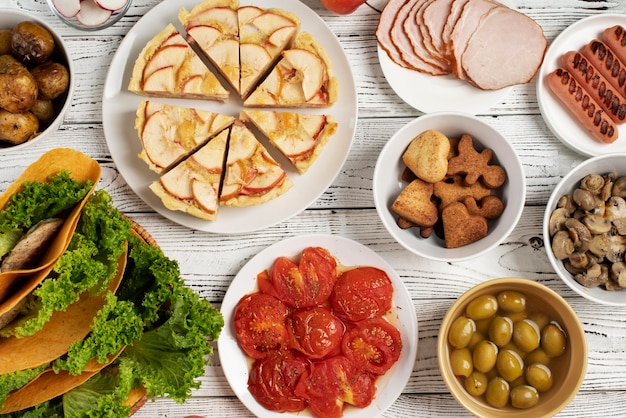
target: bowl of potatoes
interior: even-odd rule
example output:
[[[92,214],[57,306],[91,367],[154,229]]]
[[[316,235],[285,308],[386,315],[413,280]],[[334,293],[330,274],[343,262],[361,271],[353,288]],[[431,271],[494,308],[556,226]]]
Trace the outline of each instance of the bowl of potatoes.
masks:
[[[9,7],[0,9],[0,152],[16,151],[50,136],[59,127],[70,104],[73,91],[73,74],[72,63],[63,40],[46,23],[26,12]]]
[[[575,312],[564,298],[548,287],[531,279],[510,277],[487,280],[469,289],[454,302],[444,317],[439,331],[437,348],[439,369],[446,385],[454,397],[463,407],[476,416],[487,416],[495,418],[552,417],[564,409],[577,394],[586,374],[587,362],[587,344],[583,327]]]

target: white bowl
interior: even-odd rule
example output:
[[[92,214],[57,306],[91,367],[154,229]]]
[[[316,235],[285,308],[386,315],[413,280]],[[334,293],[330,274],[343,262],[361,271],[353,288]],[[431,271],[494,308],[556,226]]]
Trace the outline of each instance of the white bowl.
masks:
[[[57,113],[53,120],[35,137],[21,144],[15,145],[8,145],[0,144],[0,152],[5,153],[17,151],[21,150],[54,134],[64,119],[66,113],[70,106],[73,94],[75,82],[74,77],[74,72],[72,60],[64,41],[47,23],[27,12],[19,10],[15,8],[0,8],[0,28],[12,28],[17,24],[24,21],[32,21],[38,23],[49,31],[53,36],[55,43],[55,51],[53,56],[65,65],[69,73],[70,79],[68,91],[55,100],[55,104],[57,107]]]
[[[562,178],[553,191],[548,201],[543,220],[543,229],[544,245],[551,264],[558,275],[569,287],[580,295],[592,301],[605,305],[626,306],[626,290],[607,291],[599,287],[586,287],[578,283],[571,274],[565,268],[562,261],[556,258],[553,253],[549,231],[549,222],[550,216],[555,209],[561,196],[572,192],[578,187],[580,180],[589,174],[598,174],[603,175],[610,172],[614,172],[619,176],[626,176],[626,153],[600,155],[586,160],[574,168]]]
[[[466,260],[480,256],[498,246],[513,230],[520,218],[525,202],[525,178],[521,162],[511,144],[495,129],[475,116],[457,112],[438,112],[422,116],[404,126],[387,142],[380,154],[375,167],[373,189],[376,208],[383,223],[389,232],[403,247],[417,255],[434,260],[450,262]],[[490,164],[500,164],[507,172],[507,180],[500,189],[500,196],[505,206],[504,212],[498,219],[489,221],[489,231],[486,237],[474,243],[453,249],[447,249],[443,241],[434,234],[428,239],[420,238],[418,228],[401,229],[397,224],[397,216],[390,209],[393,202],[407,183],[400,178],[405,167],[401,156],[414,137],[423,132],[430,129],[439,131],[449,137],[459,137],[464,133],[472,136],[474,145],[478,151],[488,147],[494,151]]]
[[[123,6],[117,9],[110,11],[110,16],[100,23],[87,24],[76,16],[69,17],[64,15],[56,8],[54,0],[47,0],[48,5],[51,10],[62,22],[71,27],[77,29],[90,32],[102,30],[112,26],[125,16],[126,13],[132,5],[132,0],[128,0]],[[92,6],[92,8],[98,8],[97,4],[96,6]]]

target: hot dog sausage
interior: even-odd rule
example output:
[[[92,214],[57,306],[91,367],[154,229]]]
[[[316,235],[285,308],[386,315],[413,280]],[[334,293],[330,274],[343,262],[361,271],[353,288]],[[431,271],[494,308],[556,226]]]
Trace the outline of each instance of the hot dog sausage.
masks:
[[[568,72],[562,68],[558,68],[547,76],[547,85],[563,103],[579,123],[597,140],[604,143],[612,143],[617,139],[618,135],[617,129],[611,120],[606,116],[604,111],[576,81],[574,77]]]
[[[598,40],[593,40],[584,46],[581,51],[582,53],[595,68],[623,95],[626,91],[626,68],[622,62],[617,57],[610,48],[609,48],[602,42]]]
[[[620,60],[621,62],[626,63],[626,30],[623,26],[619,25],[615,25],[615,26],[605,29],[602,34],[602,38],[604,42],[614,53]]]
[[[619,124],[624,122],[626,117],[626,100],[622,95],[615,91],[615,89],[602,74],[593,67],[583,55],[575,51],[569,51],[562,56],[562,65],[589,94],[593,99],[597,101],[607,114],[615,123]]]

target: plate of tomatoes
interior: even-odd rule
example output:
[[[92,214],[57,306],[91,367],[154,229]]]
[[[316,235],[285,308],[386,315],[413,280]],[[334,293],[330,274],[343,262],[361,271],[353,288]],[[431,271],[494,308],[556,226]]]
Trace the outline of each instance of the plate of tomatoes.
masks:
[[[224,298],[221,309],[225,325],[218,341],[218,352],[225,375],[235,394],[251,412],[260,417],[300,417],[304,414],[315,416],[373,417],[382,414],[399,396],[410,378],[417,352],[417,323],[414,305],[402,280],[382,257],[363,245],[349,239],[332,235],[315,234],[289,238],[265,248],[246,263],[233,280]]]

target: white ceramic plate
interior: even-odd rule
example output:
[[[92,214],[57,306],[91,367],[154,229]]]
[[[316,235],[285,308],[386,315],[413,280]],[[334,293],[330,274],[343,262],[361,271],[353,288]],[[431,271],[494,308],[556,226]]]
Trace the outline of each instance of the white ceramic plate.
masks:
[[[300,175],[268,145],[268,149],[283,166],[294,183],[292,189],[282,196],[262,205],[244,208],[221,207],[217,219],[213,221],[204,221],[184,213],[167,209],[148,186],[159,178],[136,156],[142,149],[134,127],[136,110],[139,102],[145,98],[131,93],[127,89],[135,60],[147,42],[170,22],[183,31],[176,19],[180,7],[191,9],[199,0],[165,0],[144,15],[129,32],[121,43],[112,61],[105,84],[103,98],[103,124],[106,141],[116,166],[132,190],[151,207],[166,218],[193,229],[217,233],[244,233],[262,229],[285,220],[299,213],[315,201],[334,180],[347,158],[355,132],[357,117],[357,102],[355,84],[349,63],[336,37],[316,13],[299,1],[282,2],[280,7],[297,15],[301,20],[301,30],[311,33],[324,47],[333,63],[334,73],[339,82],[339,99],[332,107],[323,109],[308,109],[309,113],[327,113],[333,115],[338,124],[338,130],[326,146],[317,161],[304,175]],[[231,91],[231,99],[229,103],[183,100],[160,100],[167,103],[199,108],[238,117],[242,102]],[[255,5],[262,8],[276,7],[276,2],[271,0],[245,0],[241,5]]]
[[[559,34],[551,44],[545,56],[543,64],[537,76],[537,100],[544,119],[549,128],[560,141],[573,150],[587,156],[592,156],[620,152],[626,152],[626,131],[623,126],[618,128],[620,138],[611,144],[603,144],[594,139],[575,119],[548,87],[546,81],[546,76],[560,66],[561,56],[568,51],[579,50],[586,44],[595,38],[599,38],[603,30],[617,24],[626,26],[626,16],[615,14],[602,14],[585,18],[573,24]]]
[[[263,250],[246,263],[233,280],[222,302],[221,311],[224,317],[225,325],[218,340],[218,351],[223,370],[232,389],[244,405],[257,416],[282,418],[307,416],[307,414],[280,413],[269,411],[256,402],[247,389],[248,374],[250,362],[237,344],[233,321],[233,315],[236,304],[244,295],[258,291],[256,277],[259,272],[270,268],[277,257],[286,256],[295,260],[304,248],[312,246],[322,247],[330,251],[342,265],[349,266],[365,265],[378,267],[386,272],[392,281],[394,288],[393,298],[398,320],[397,326],[401,332],[403,347],[399,360],[388,372],[377,380],[377,391],[374,401],[366,408],[347,407],[343,415],[348,418],[368,418],[380,415],[398,398],[407,383],[413,369],[417,351],[417,326],[416,315],[413,303],[403,282],[388,263],[376,253],[359,243],[339,236],[323,235],[306,235],[291,238],[281,241]]]
[[[525,201],[525,178],[522,164],[510,143],[496,130],[475,116],[457,112],[439,112],[421,116],[406,125],[394,134],[382,149],[375,167],[373,185],[374,200],[378,214],[389,233],[406,249],[420,256],[439,261],[449,262],[466,260],[480,256],[491,250],[502,242],[515,227],[521,216]],[[418,228],[401,229],[397,224],[397,216],[390,209],[391,205],[407,184],[401,178],[405,165],[402,160],[402,155],[415,136],[429,129],[437,130],[448,136],[457,138],[466,133],[472,135],[475,148],[480,151],[484,148],[493,149],[493,157],[489,164],[499,164],[507,171],[507,179],[501,190],[501,198],[506,207],[500,218],[489,222],[489,233],[486,237],[474,243],[457,248],[446,249],[443,241],[434,235],[427,239],[420,237]]]
[[[464,81],[459,79],[452,75],[434,76],[405,68],[392,61],[384,50],[378,45],[378,55],[381,67],[388,82],[397,95],[408,104],[418,110],[427,113],[442,111],[458,111],[473,114],[481,113],[502,101],[513,87],[509,87],[498,90],[481,90]]]

